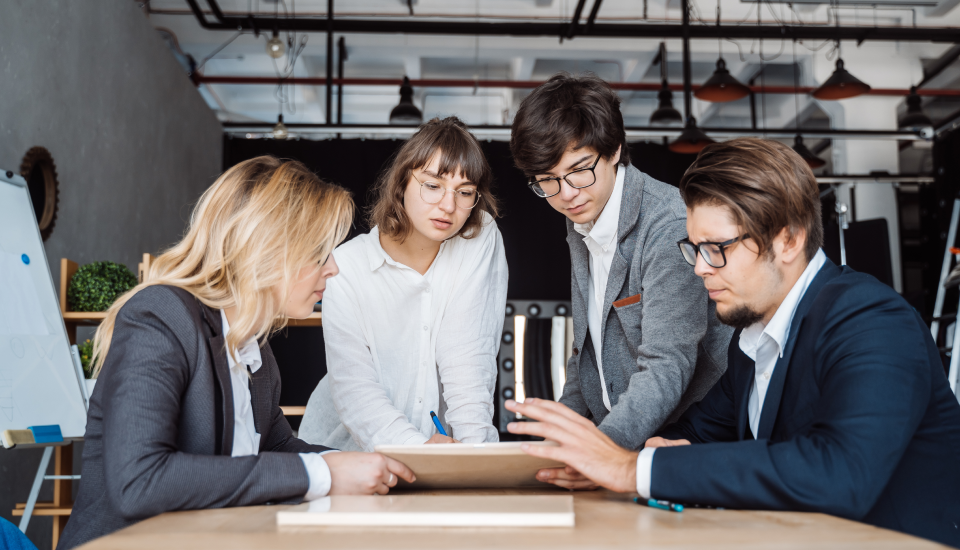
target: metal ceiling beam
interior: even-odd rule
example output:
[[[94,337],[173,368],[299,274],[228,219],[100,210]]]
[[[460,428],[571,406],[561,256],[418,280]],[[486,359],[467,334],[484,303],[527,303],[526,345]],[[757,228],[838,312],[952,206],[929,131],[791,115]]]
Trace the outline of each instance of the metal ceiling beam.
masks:
[[[591,34],[600,8],[603,0],[595,0],[587,21],[586,33]]]
[[[411,85],[417,87],[440,87],[532,89],[542,85],[544,81],[488,80],[446,79],[411,79]],[[277,85],[281,83],[281,79],[274,77],[217,75],[195,75],[195,83],[203,84]],[[329,81],[334,86],[400,86],[403,79],[383,78],[338,78]],[[755,94],[784,94],[791,95],[795,93],[810,94],[816,87],[768,86],[755,86],[748,86]],[[627,82],[609,82],[613,89],[629,91],[646,91],[655,92],[661,89],[662,84]],[[283,84],[292,85],[326,86],[329,80],[325,77],[293,77],[282,79]],[[917,95],[932,97],[960,97],[960,89],[919,89]],[[909,94],[910,89],[874,88],[865,95],[888,96],[905,96]],[[679,84],[669,84],[671,91],[684,91],[684,86]],[[693,84],[691,88],[695,91],[700,85]]]
[[[689,38],[694,39],[708,39],[729,38],[734,39],[811,40],[894,41],[960,43],[960,28],[942,27],[855,27],[768,25],[757,26],[753,25],[695,25],[689,27]],[[570,30],[570,23],[522,22],[505,22],[487,23],[483,22],[333,19],[333,31],[339,33],[516,36],[566,36]],[[214,0],[207,0],[218,21],[208,21],[196,0],[186,0],[198,21],[206,29],[235,31],[239,29],[260,30],[276,28],[283,31],[314,32],[327,32],[326,19],[312,18],[236,17],[224,16]],[[590,33],[590,37],[621,38],[683,38],[683,24],[634,24],[596,23]]]
[[[579,21],[581,17],[586,1],[587,0],[578,0],[578,3],[576,7],[570,24],[567,33],[566,38],[570,39],[574,38],[575,34],[579,27]]]

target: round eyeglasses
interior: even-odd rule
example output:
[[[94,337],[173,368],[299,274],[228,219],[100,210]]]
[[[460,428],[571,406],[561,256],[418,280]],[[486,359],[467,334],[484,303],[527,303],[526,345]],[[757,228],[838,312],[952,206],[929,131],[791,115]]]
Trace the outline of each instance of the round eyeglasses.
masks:
[[[696,266],[697,254],[699,253],[707,264],[714,268],[723,268],[726,264],[725,249],[740,241],[749,238],[749,235],[745,234],[738,237],[722,242],[703,242],[698,244],[694,244],[687,239],[681,240],[677,243],[686,261],[692,266]]]
[[[598,154],[594,162],[590,167],[580,168],[572,171],[561,177],[557,177],[538,179],[531,178],[528,182],[530,189],[538,196],[542,198],[548,198],[559,194],[561,187],[560,180],[565,180],[568,185],[575,189],[579,189],[591,186],[596,182],[595,169],[602,155]]]
[[[442,201],[448,189],[437,182],[430,181],[422,182],[413,173],[413,177],[417,180],[420,185],[420,195],[422,200],[429,204],[437,204]],[[459,189],[453,190],[456,207],[466,210],[472,209],[478,202],[480,197],[480,193],[474,189],[470,188]]]

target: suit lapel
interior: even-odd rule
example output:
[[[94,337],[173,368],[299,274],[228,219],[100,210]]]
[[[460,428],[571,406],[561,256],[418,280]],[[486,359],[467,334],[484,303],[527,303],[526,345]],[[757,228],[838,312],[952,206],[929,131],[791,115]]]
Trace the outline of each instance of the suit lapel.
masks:
[[[201,304],[201,309],[208,324],[212,330],[213,336],[208,339],[208,343],[214,368],[214,372],[222,398],[221,409],[222,419],[218,425],[222,432],[219,454],[229,456],[232,452],[234,433],[234,412],[232,388],[226,353],[225,340],[222,334],[222,323],[218,311]]]
[[[748,409],[749,395],[755,374],[755,362],[748,357],[737,344],[733,350],[732,364],[728,365],[728,369],[735,369],[732,372],[743,377],[738,383],[739,388],[734,388],[737,392],[734,397],[735,401],[738,405],[737,418],[738,439],[742,441],[745,437],[748,420]],[[732,337],[732,342],[739,342],[739,340],[742,329],[737,329]],[[735,382],[738,380],[734,378]]]
[[[601,312],[601,326],[605,326],[606,320],[612,308],[612,303],[618,299],[626,279],[630,271],[637,236],[633,230],[637,225],[641,215],[644,180],[642,173],[632,166],[619,166],[619,170],[626,170],[620,208],[617,235],[617,250],[612,261],[606,288],[604,292],[604,301]]]
[[[828,259],[813,280],[803,295],[792,320],[785,348],[782,357],[777,361],[765,396],[758,427],[757,439],[769,439],[773,429],[777,416],[791,359],[794,352],[798,334],[805,318],[817,296],[827,283],[840,274],[840,269]]]
[[[578,288],[585,305],[589,297],[589,252],[583,240],[583,236],[576,232],[573,228],[573,222],[567,220],[568,233],[567,239],[571,252],[571,264]]]

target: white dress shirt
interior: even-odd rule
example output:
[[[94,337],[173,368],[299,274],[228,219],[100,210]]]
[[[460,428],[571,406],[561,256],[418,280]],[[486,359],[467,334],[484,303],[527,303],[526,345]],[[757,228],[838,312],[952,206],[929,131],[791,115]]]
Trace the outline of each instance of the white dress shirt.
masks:
[[[236,361],[232,353],[226,352],[231,381],[234,409],[234,437],[231,457],[254,456],[258,454],[261,435],[256,432],[252,408],[252,398],[249,387],[250,375],[257,372],[262,365],[262,357],[257,339],[252,337],[239,347]],[[319,453],[298,453],[308,473],[309,487],[303,499],[310,500],[326,496],[331,486],[331,474],[328,466]],[[229,324],[224,311],[220,310],[224,340],[229,332]]]
[[[465,443],[497,442],[499,433],[492,423],[498,349],[503,328],[508,271],[500,232],[490,216],[484,212],[484,227],[472,240],[456,236],[442,243],[437,257],[424,275],[392,259],[380,245],[378,227],[343,244],[333,252],[341,273],[328,281],[323,301],[323,330],[328,372],[312,395],[298,435],[304,440],[345,450],[371,451],[379,444],[422,444],[437,432],[429,413],[434,410],[449,427],[448,435]]]
[[[750,428],[756,438],[767,389],[778,359],[782,357],[796,310],[804,294],[826,261],[826,256],[822,250],[818,250],[776,311],[770,322],[765,325],[760,321],[746,328],[740,333],[739,346],[742,351],[755,362],[755,372],[754,383],[750,389],[748,400],[748,415]],[[637,467],[637,491],[644,498],[650,498],[650,488],[653,458],[656,448],[642,450],[638,458]]]
[[[626,169],[618,165],[614,189],[602,211],[596,220],[582,224],[574,224],[575,231],[584,236],[583,240],[589,251],[589,267],[588,326],[591,337],[601,384],[603,402],[608,411],[612,408],[602,368],[602,326],[601,313],[603,306],[609,273],[616,250],[620,208],[622,198]]]

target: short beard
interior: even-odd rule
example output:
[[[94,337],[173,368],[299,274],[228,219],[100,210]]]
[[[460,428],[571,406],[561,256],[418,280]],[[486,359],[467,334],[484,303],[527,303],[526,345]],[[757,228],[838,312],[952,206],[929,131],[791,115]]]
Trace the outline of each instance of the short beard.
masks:
[[[745,305],[739,305],[730,312],[722,315],[718,309],[716,315],[719,321],[724,324],[739,329],[744,329],[758,322],[762,321],[764,315],[756,311]]]

